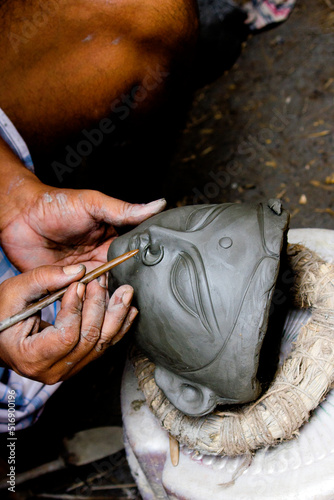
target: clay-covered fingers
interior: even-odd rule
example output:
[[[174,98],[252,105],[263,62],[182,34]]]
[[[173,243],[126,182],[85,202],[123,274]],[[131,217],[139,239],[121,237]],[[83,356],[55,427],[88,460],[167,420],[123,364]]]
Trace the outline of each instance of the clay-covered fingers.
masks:
[[[59,342],[59,338],[49,327],[38,333],[40,325],[40,315],[36,314],[1,332],[0,337],[0,357],[2,364],[7,366],[23,376],[37,380],[44,381],[48,376],[48,370],[52,364],[67,353],[77,341],[77,336],[73,336],[64,343]],[[2,320],[21,311],[28,305],[49,292],[68,286],[67,297],[72,297],[72,303],[71,308],[75,310],[77,317],[81,315],[81,302],[76,292],[77,283],[70,285],[70,283],[83,277],[86,268],[81,265],[76,265],[65,268],[58,266],[44,266],[6,280],[0,286],[0,319]],[[81,323],[80,317],[77,324]],[[81,331],[79,325],[77,330]]]
[[[107,300],[107,304],[98,340],[96,341],[97,334],[94,328],[89,330],[89,338],[84,338],[87,333],[87,328],[82,328],[82,332],[80,342],[87,347],[90,341],[90,349],[86,349],[86,356],[75,362],[76,355],[84,353],[82,346],[78,345],[74,352],[68,355],[65,360],[67,364],[72,363],[72,367],[68,372],[64,379],[69,377],[80,371],[83,367],[103,354],[108,347],[117,343],[127,332],[131,326],[138,312],[136,308],[130,305],[133,297],[133,288],[128,285],[123,285],[117,289],[109,300]],[[88,297],[86,297],[83,313],[83,325],[91,325],[92,317],[92,313],[87,313],[87,317],[84,321],[85,308],[88,304]],[[100,325],[100,321],[93,326]]]
[[[75,265],[64,268],[55,266],[46,266],[17,276],[0,285],[0,320],[21,311],[25,306],[48,292],[68,286],[54,324],[41,329],[40,316],[35,315],[1,332],[0,339],[0,358],[1,362],[23,376],[49,384],[53,384],[72,375],[102,354],[108,346],[117,342],[129,329],[137,312],[131,305],[133,290],[128,284],[120,287],[109,300],[106,284],[106,276],[102,275],[99,279],[91,282],[87,286],[77,281],[83,277],[85,266]]]
[[[110,299],[106,312],[99,342],[96,346],[97,354],[110,345],[115,345],[124,335],[128,331],[136,316],[139,311],[134,307],[130,305],[133,297],[133,288],[129,285],[123,285],[116,290]]]
[[[82,305],[81,320],[79,327],[78,341],[72,351],[68,353],[66,357],[61,361],[71,368],[81,362],[91,351],[95,349],[101,338],[103,324],[107,307],[105,281],[105,275],[102,275],[98,280],[94,280],[86,286],[84,301]],[[55,322],[55,328],[59,330],[64,327],[68,321],[67,311],[61,310]],[[64,314],[60,317],[60,313]]]
[[[86,268],[81,264],[77,264],[63,267],[59,266],[41,266],[6,280],[1,285],[1,289],[0,293],[1,297],[0,319],[16,314],[33,302],[48,294],[56,291],[67,286],[71,283],[80,279],[84,276]]]
[[[136,225],[165,209],[166,205],[166,199],[160,199],[144,204],[133,204],[119,199],[113,198],[96,191],[85,190],[83,193],[82,199],[85,203],[85,207],[94,218],[96,220],[102,220],[111,225],[117,227],[125,225]]]
[[[112,339],[110,345],[114,345],[119,342],[122,338],[128,331],[132,324],[138,313],[138,310],[134,307],[130,307],[129,311],[123,322],[122,326],[118,332]],[[103,348],[108,346],[108,344],[103,345],[103,343],[100,347],[100,350],[104,349]]]
[[[73,283],[69,287],[63,298],[61,308],[56,319],[55,325],[48,326],[41,331],[33,335],[29,335],[24,338],[19,339],[19,342],[17,354],[18,362],[16,367],[18,372],[24,376],[48,384],[53,384],[59,381],[62,377],[70,368],[63,361],[69,353],[73,351],[80,340],[80,335],[82,316],[83,297],[85,290],[85,286],[81,283]]]

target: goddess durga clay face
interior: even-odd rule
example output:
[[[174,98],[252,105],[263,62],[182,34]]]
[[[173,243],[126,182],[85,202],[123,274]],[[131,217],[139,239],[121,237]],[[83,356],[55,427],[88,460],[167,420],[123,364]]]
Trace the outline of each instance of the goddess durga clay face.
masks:
[[[281,251],[288,225],[288,213],[282,209],[279,199],[256,205],[230,204],[187,206],[166,211],[151,218],[128,233],[115,239],[109,248],[108,261],[135,247],[139,249],[139,254],[113,269],[109,284],[111,290],[123,283],[133,285],[139,314],[135,329],[135,341],[143,352],[156,364],[155,379],[167,398],[184,413],[196,416],[210,412],[218,404],[244,403],[255,399],[260,391],[257,373],[260,351],[267,328],[270,303],[278,274]]]

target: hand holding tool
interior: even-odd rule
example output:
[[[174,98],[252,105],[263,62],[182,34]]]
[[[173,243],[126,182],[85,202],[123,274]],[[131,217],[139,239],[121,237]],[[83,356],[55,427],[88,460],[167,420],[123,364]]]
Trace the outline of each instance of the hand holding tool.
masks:
[[[66,287],[49,295],[30,305],[22,311],[0,322],[0,332],[35,314],[39,311],[48,306],[57,300],[61,299],[69,287]],[[107,272],[111,269],[137,254],[139,250],[135,249],[128,252],[104,264],[85,275],[79,282],[86,284]]]

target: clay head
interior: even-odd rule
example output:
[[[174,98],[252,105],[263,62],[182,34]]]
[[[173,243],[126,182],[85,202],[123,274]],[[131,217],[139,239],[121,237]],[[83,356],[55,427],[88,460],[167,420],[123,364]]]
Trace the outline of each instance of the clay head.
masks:
[[[267,328],[270,304],[278,274],[282,247],[288,224],[288,213],[282,209],[279,199],[256,205],[246,204],[231,204],[187,206],[166,211],[149,219],[128,233],[115,239],[109,248],[108,260],[138,247],[139,254],[112,270],[109,285],[110,291],[126,282],[134,287],[139,316],[135,326],[135,341],[140,348],[156,365],[155,380],[170,401],[185,414],[198,416],[212,411],[217,404],[234,404],[252,401],[259,395],[260,387],[257,377],[260,351]]]

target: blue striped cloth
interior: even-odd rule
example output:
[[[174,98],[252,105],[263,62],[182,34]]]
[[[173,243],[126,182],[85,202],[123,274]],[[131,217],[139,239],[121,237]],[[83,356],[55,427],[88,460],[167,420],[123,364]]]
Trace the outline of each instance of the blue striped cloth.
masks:
[[[58,383],[51,386],[25,378],[6,368],[0,367],[0,432],[8,432],[8,394],[15,394],[15,399],[10,399],[11,403],[15,401],[15,429],[18,430],[28,427],[36,421],[49,397],[54,393],[61,383]],[[34,171],[31,155],[25,142],[13,124],[0,108],[0,135],[22,162],[29,170]],[[19,274],[19,272],[10,262],[0,246],[0,283],[9,278]],[[58,308],[57,303],[55,303],[42,311],[42,319],[50,323],[54,323]]]

